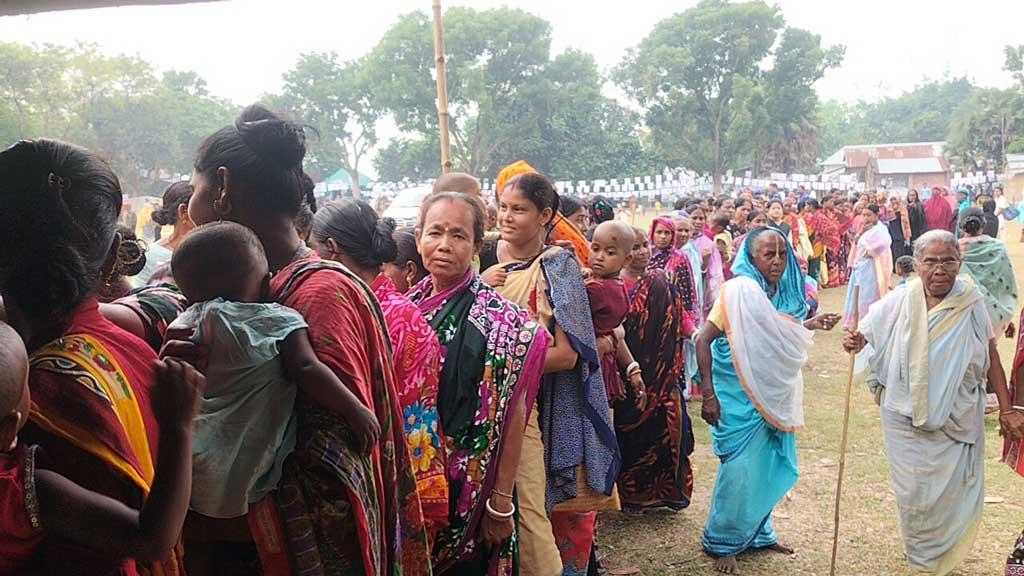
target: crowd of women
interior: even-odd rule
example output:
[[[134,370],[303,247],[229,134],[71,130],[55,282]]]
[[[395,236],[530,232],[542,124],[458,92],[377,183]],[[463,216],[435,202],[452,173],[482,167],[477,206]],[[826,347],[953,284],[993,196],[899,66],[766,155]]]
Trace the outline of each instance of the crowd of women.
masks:
[[[840,316],[816,313],[818,286],[861,285],[862,328],[845,336],[848,350],[863,350],[864,372],[879,401],[909,557],[914,566],[954,566],[973,537],[980,511],[984,383],[992,385],[1008,439],[1024,436],[1024,417],[1013,404],[993,344],[993,325],[1010,333],[1017,291],[1006,253],[984,237],[985,211],[950,206],[940,188],[930,196],[803,199],[797,194],[685,199],[641,230],[617,219],[608,200],[560,197],[549,180],[521,161],[501,170],[493,198],[483,198],[478,180],[466,174],[444,174],[423,202],[415,229],[398,229],[362,201],[346,200],[318,208],[306,173],[304,129],[258,105],[201,143],[190,182],[171,185],[154,219],[175,230],[165,241],[147,246],[119,223],[123,199],[117,177],[103,160],[83,148],[53,140],[21,141],[0,154],[0,370],[0,572],[88,574],[485,574],[576,575],[596,571],[597,512],[606,510],[685,509],[693,491],[693,434],[686,401],[699,395],[720,464],[702,544],[721,572],[735,572],[738,554],[755,547],[791,554],[772,529],[771,511],[798,479],[795,432],[803,427],[803,371],[814,330],[832,330]],[[889,294],[895,262],[912,254],[919,276]],[[951,470],[953,477],[941,494],[918,485]],[[948,231],[926,232],[938,222],[963,229],[962,247]],[[961,263],[975,280],[956,279]]]

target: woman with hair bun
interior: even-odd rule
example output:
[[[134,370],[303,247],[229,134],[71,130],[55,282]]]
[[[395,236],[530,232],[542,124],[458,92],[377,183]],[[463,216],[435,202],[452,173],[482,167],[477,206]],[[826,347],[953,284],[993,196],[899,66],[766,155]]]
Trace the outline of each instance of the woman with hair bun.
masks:
[[[109,278],[100,288],[99,301],[106,303],[123,297],[132,291],[131,283],[146,268],[147,260],[146,243],[137,238],[134,231],[124,226],[118,226],[118,232],[120,239],[116,259]]]
[[[1011,321],[1018,301],[1018,290],[1012,263],[1008,255],[1004,242],[985,234],[986,221],[985,214],[982,209],[974,207],[968,209],[961,215],[960,224],[961,236],[959,240],[960,251],[963,259],[961,269],[973,278],[977,287],[985,299],[992,325],[997,334],[1011,329],[1006,335],[1012,336],[1013,332]]]
[[[190,452],[190,431],[170,414],[181,409],[158,401],[166,390],[154,385],[159,373],[156,354],[142,341],[104,318],[99,312],[98,295],[100,286],[112,283],[123,239],[116,229],[123,198],[119,181],[107,163],[85,149],[53,140],[22,141],[0,152],[0,294],[9,321],[24,342],[30,357],[29,384],[31,412],[19,438],[24,446],[39,445],[46,454],[45,468],[100,496],[92,504],[115,501],[118,511],[137,510],[160,492],[166,497],[170,472],[161,466],[167,461],[180,471],[190,467],[175,456]],[[64,488],[41,492],[35,503],[60,509],[60,495],[68,514],[44,526],[40,551],[29,571],[50,574],[115,574],[121,576],[144,574],[180,575],[179,556],[169,548],[152,550],[142,557],[125,531],[112,536],[110,523],[93,523],[88,530],[67,533],[67,526],[91,513],[68,504],[72,499]],[[175,533],[185,510],[186,492],[176,519],[167,523]],[[0,554],[0,569],[8,559],[6,546]],[[17,545],[16,539],[4,535],[5,544]],[[19,514],[7,507],[5,514]]]
[[[394,285],[397,291],[404,294],[428,275],[421,256],[418,251],[414,232],[412,228],[395,230],[394,237],[397,248],[396,258],[389,262],[385,262],[382,268],[382,273],[386,275]]]
[[[314,217],[311,234],[312,245],[321,258],[341,263],[369,285],[379,301],[390,334],[398,396],[404,418],[404,430],[415,473],[424,519],[430,532],[435,533],[448,523],[448,494],[444,438],[437,412],[438,383],[441,361],[440,345],[436,334],[423,317],[418,307],[402,294],[382,271],[384,263],[396,260],[397,244],[394,238],[395,224],[391,218],[380,218],[369,204],[355,200],[344,200],[321,208]]]
[[[192,194],[192,187],[189,182],[180,181],[173,183],[166,188],[162,196],[162,207],[154,211],[151,217],[154,222],[161,226],[173,226],[174,230],[168,238],[150,244],[145,254],[145,265],[131,281],[133,287],[137,288],[149,284],[151,279],[158,270],[169,263],[174,250],[182,240],[195,226],[188,214],[188,207]]]
[[[207,542],[205,553],[192,555],[211,573],[224,572],[223,562],[262,564],[264,572],[320,570],[326,574],[409,575],[428,574],[430,567],[427,539],[412,465],[403,428],[385,320],[373,292],[354,272],[336,262],[320,259],[301,240],[294,224],[304,201],[309,203],[311,192],[302,164],[306,153],[304,127],[281,118],[259,104],[247,107],[234,123],[210,135],[198,148],[191,183],[194,191],[187,214],[198,225],[224,219],[249,227],[263,244],[271,273],[270,298],[303,314],[316,356],[328,366],[376,416],[383,432],[370,456],[362,453],[347,422],[299,394],[297,402],[297,449],[286,461],[276,495],[250,507],[248,519],[256,550],[245,550],[226,542]],[[197,541],[207,535],[247,533],[244,526],[225,525],[208,518],[196,518],[185,536]],[[172,341],[164,345],[165,352],[201,359],[202,351],[189,342]]]

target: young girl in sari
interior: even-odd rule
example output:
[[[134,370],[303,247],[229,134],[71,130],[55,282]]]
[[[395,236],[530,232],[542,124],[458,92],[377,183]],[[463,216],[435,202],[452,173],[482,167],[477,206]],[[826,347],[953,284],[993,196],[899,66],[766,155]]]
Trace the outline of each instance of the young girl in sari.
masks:
[[[844,320],[844,327],[849,327],[853,320],[853,296],[855,287],[860,286],[858,310],[860,317],[864,317],[870,307],[888,293],[890,277],[893,267],[890,247],[892,242],[886,225],[879,223],[879,206],[871,204],[862,212],[863,223],[850,256],[851,275],[848,289]]]

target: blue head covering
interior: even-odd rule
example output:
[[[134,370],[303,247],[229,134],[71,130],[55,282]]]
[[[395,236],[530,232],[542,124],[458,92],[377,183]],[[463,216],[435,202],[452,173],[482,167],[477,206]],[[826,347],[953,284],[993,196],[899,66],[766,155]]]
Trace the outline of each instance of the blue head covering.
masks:
[[[734,276],[745,276],[757,281],[767,295],[768,285],[766,280],[754,264],[750,252],[756,237],[763,233],[777,234],[785,241],[787,252],[787,262],[785,270],[776,287],[776,292],[770,299],[776,309],[799,320],[805,319],[808,309],[806,299],[806,291],[805,280],[796,255],[786,235],[776,228],[768,227],[762,227],[753,230],[747,234],[745,241],[736,256],[731,269]]]

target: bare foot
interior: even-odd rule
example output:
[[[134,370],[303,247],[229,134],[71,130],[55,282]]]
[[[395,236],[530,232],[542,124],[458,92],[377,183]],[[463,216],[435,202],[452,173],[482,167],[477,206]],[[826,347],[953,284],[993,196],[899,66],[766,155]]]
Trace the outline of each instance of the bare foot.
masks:
[[[714,568],[717,572],[728,574],[738,573],[738,564],[735,556],[724,556],[715,559]]]
[[[768,550],[780,553],[782,554],[791,555],[795,553],[794,549],[781,543],[777,543],[766,548]]]

